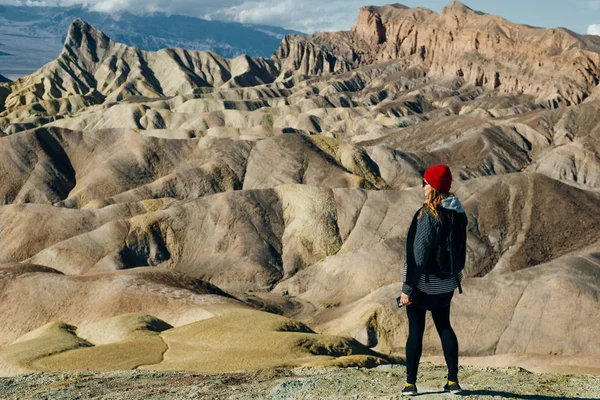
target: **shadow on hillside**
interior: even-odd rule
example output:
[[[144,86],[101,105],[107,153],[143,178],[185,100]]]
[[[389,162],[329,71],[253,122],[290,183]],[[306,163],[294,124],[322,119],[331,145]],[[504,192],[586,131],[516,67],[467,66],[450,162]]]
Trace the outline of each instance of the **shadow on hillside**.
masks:
[[[548,396],[536,394],[517,394],[513,393],[486,389],[480,390],[467,390],[463,389],[460,395],[463,396],[490,396],[495,397],[515,399],[532,400],[553,400],[564,399],[567,397],[561,396]],[[578,397],[568,397],[569,399],[574,400],[583,400],[586,398]]]

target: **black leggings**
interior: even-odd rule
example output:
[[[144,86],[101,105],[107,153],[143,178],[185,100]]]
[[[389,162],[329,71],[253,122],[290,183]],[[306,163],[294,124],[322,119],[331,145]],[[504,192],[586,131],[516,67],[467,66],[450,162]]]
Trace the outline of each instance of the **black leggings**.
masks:
[[[422,343],[425,326],[426,309],[417,307],[413,305],[408,305],[406,309],[409,322],[409,333],[406,346],[407,383],[416,384],[418,368],[422,352]],[[450,324],[450,304],[446,306],[431,309],[432,316],[439,335],[441,339],[443,351],[448,370],[448,380],[454,381],[458,381],[458,343],[457,338]]]

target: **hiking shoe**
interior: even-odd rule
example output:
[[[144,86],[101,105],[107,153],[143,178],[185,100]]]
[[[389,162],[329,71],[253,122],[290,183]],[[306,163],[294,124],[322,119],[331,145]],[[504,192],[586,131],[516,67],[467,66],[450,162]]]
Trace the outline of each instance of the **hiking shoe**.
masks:
[[[406,384],[405,388],[401,391],[402,396],[413,396],[417,395],[417,389],[416,385],[412,384]]]
[[[444,392],[449,392],[453,394],[460,394],[462,391],[461,387],[459,386],[458,382],[453,382],[452,384],[448,383],[444,386]]]

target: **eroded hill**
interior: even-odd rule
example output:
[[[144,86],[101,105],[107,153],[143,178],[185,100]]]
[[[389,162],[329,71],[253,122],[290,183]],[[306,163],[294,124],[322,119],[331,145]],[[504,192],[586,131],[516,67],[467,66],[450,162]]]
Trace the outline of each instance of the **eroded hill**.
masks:
[[[344,359],[362,365],[376,352],[402,354],[406,336],[407,318],[393,306],[400,289],[406,232],[412,215],[422,202],[421,172],[433,163],[449,163],[455,178],[453,190],[462,201],[469,218],[466,293],[455,298],[453,316],[463,356],[552,356],[555,367],[587,366],[600,360],[597,311],[600,288],[600,145],[597,92],[600,42],[565,30],[523,27],[453,2],[440,14],[396,5],[361,8],[356,25],[348,32],[286,37],[272,59],[226,59],[211,53],[173,49],[150,53],[119,44],[80,19],[72,24],[60,57],[28,77],[0,85],[0,237],[2,293],[0,343],[8,355],[24,334],[41,327],[76,344],[52,355],[54,361],[35,361],[44,370],[79,359],[70,352],[97,352],[71,329],[126,314],[146,315],[173,326],[163,334],[182,343],[181,357],[164,368],[192,368],[183,355],[201,350],[183,345],[196,334],[193,328],[238,308],[256,307],[294,317],[321,334],[340,335],[313,351],[329,360],[349,356],[361,344],[362,360]],[[438,338],[431,325],[426,332],[426,353],[437,354]],[[339,340],[358,341],[337,352]],[[255,313],[258,326],[273,317]],[[294,352],[295,345],[282,344],[280,350]]]

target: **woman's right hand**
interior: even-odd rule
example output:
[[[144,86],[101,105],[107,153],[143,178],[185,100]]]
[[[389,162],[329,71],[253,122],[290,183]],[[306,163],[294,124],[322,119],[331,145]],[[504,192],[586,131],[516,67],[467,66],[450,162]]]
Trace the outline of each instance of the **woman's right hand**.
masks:
[[[409,296],[404,293],[401,293],[401,303],[404,307],[405,306],[412,304],[412,303],[409,298]]]

